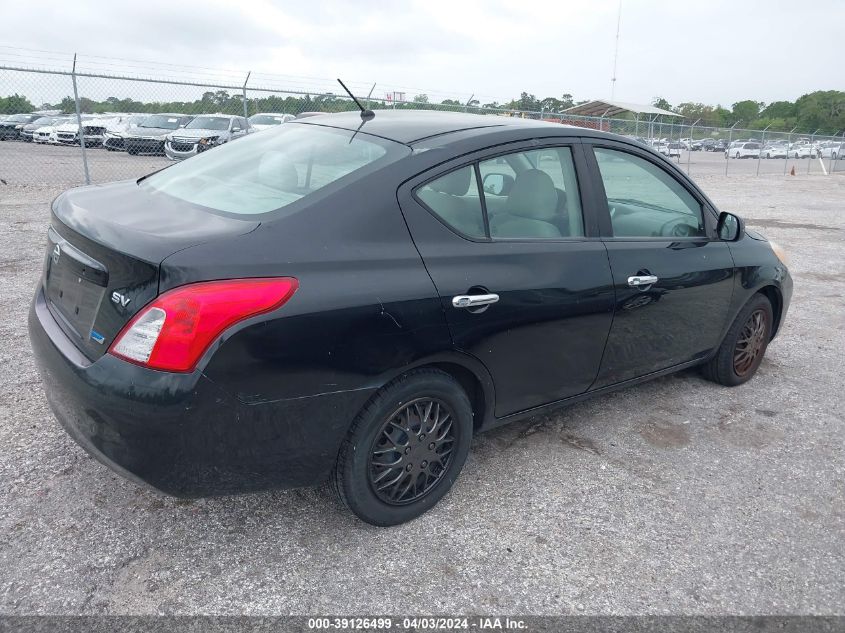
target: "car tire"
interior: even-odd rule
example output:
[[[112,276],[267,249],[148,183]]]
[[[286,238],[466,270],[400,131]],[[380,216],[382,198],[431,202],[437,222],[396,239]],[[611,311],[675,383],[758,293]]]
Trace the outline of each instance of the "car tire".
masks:
[[[451,376],[437,369],[419,369],[404,374],[389,383],[378,392],[356,417],[340,449],[332,478],[335,491],[341,502],[363,521],[378,526],[392,526],[415,519],[433,507],[449,490],[460,473],[469,451],[473,428],[473,413],[467,394]]]
[[[725,386],[738,386],[750,380],[755,374],[764,356],[771,336],[773,320],[772,305],[763,294],[755,294],[739,313],[727,333],[716,353],[702,368],[702,373],[707,379]]]

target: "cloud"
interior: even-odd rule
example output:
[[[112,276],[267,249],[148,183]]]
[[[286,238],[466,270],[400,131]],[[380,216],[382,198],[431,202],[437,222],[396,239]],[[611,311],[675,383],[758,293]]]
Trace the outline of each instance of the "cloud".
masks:
[[[99,2],[76,0],[45,7],[18,1],[4,7],[0,41],[25,48],[81,53],[81,63],[99,71],[240,81],[250,69],[252,83],[316,91],[336,90],[332,78],[342,76],[359,92],[378,82],[377,93],[394,89],[465,99],[472,93],[483,100],[507,100],[527,91],[542,97],[571,93],[580,98],[609,97],[618,0],[530,4],[500,0],[410,0],[404,3],[375,0],[299,2],[199,0],[176,2],[161,0]],[[748,97],[763,100],[792,99],[811,90],[839,88],[837,70],[845,5],[841,0],[820,0],[810,3],[710,0],[704,12],[699,4],[656,0],[623,0],[616,98],[643,103],[660,94],[673,103],[692,101],[729,104]],[[39,55],[46,65],[69,67],[70,55],[39,54],[0,47],[0,63],[32,64]]]

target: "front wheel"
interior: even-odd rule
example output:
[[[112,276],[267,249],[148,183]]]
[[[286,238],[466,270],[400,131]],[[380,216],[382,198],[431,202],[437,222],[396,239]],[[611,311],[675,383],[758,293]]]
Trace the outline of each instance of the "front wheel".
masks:
[[[468,454],[473,430],[471,405],[465,392],[451,376],[437,369],[421,369],[404,374],[381,389],[357,416],[339,453],[333,477],[335,489],[342,502],[363,521],[377,526],[390,526],[406,522],[418,517],[433,507],[449,490],[459,474]]]
[[[771,336],[773,320],[773,313],[771,304],[765,296],[757,294],[742,309],[727,333],[715,356],[703,366],[703,374],[707,379],[726,386],[737,386],[746,382],[754,376],[764,356]]]

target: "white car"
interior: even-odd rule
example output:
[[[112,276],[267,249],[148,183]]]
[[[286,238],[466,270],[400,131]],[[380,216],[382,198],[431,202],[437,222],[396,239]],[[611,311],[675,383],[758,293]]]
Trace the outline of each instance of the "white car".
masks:
[[[110,151],[123,151],[125,148],[123,134],[133,129],[149,116],[148,114],[121,114],[106,126],[102,146]]]
[[[820,156],[823,158],[829,158],[836,160],[845,157],[845,142],[829,141],[821,145]]]
[[[760,158],[761,147],[759,143],[755,142],[745,142],[730,148],[728,151],[729,157],[738,159],[743,158]]]
[[[57,144],[58,142],[57,131],[58,127],[71,121],[71,117],[62,117],[54,120],[52,124],[37,128],[33,133],[32,141],[36,143],[45,144]]]
[[[277,126],[292,120],[296,117],[292,116],[294,115],[281,113],[258,113],[248,118],[250,125],[255,131],[259,131]]]
[[[683,147],[682,143],[676,142],[669,143],[660,143],[654,147],[661,154],[668,157],[680,157]]]
[[[796,159],[805,158],[817,158],[818,153],[815,147],[809,144],[793,144],[789,150],[789,156]]]
[[[777,143],[779,144],[770,144],[765,146],[762,151],[762,157],[768,159],[787,158],[787,149],[785,145]]]
[[[89,116],[82,117],[82,127],[84,132],[85,142],[86,146],[97,146],[102,144],[105,138],[107,126],[114,122],[119,117]],[[79,126],[75,118],[71,118],[70,120],[57,128],[56,133],[57,141],[61,144],[80,144]]]

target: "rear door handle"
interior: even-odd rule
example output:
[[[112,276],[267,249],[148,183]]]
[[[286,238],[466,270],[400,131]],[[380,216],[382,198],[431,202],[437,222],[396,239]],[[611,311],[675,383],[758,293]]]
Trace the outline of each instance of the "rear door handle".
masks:
[[[635,288],[641,288],[646,286],[650,286],[654,284],[658,281],[659,277],[652,275],[637,275],[628,277],[628,285]]]
[[[491,294],[469,295],[457,295],[452,298],[452,305],[456,308],[466,308],[482,306],[493,304],[499,301],[499,294],[489,293]]]

